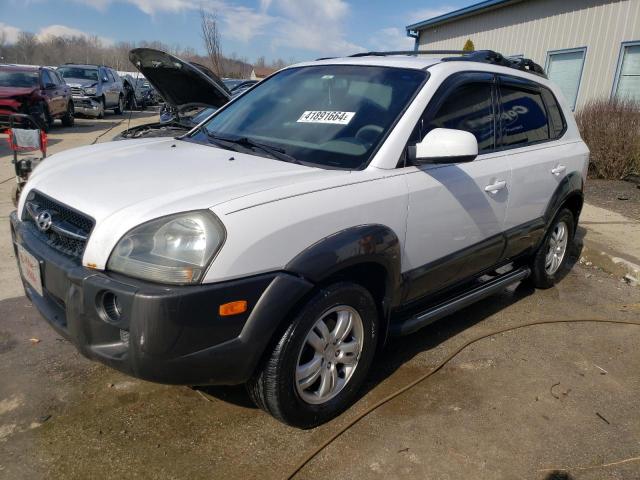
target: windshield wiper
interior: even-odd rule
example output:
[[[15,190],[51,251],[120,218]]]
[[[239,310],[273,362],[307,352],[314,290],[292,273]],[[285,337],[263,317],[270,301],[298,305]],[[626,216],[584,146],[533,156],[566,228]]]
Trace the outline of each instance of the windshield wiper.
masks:
[[[215,142],[219,142],[220,141],[238,145],[252,150],[259,149],[265,152],[273,158],[291,163],[300,164],[301,162],[294,157],[286,153],[284,149],[267,144],[255,141],[247,137],[230,138],[217,135],[207,131],[203,128],[209,138]]]

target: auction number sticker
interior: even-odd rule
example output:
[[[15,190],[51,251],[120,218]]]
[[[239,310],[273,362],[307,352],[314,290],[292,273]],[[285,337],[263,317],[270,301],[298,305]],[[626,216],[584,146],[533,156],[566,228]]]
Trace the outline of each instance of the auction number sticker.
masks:
[[[330,111],[305,111],[296,122],[301,123],[310,123],[333,124],[348,125],[354,116],[356,112]]]

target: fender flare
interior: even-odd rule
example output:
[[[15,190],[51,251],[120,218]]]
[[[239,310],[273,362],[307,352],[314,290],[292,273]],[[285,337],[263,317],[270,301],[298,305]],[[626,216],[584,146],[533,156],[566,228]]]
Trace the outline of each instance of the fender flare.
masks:
[[[584,185],[584,180],[580,172],[574,171],[564,177],[555,190],[548,204],[543,217],[545,224],[545,232],[549,228],[551,223],[559,211],[571,197],[579,197],[579,205],[578,216],[582,208],[584,197],[583,189]],[[575,222],[577,227],[578,217],[576,215]]]
[[[298,275],[316,284],[321,283],[335,274],[347,268],[368,263],[373,263],[383,267],[386,273],[385,282],[385,293],[383,301],[383,310],[387,319],[391,308],[399,303],[401,288],[401,253],[400,242],[395,232],[387,226],[376,224],[366,224],[345,229],[328,236],[311,245],[296,256],[286,265],[285,270]]]

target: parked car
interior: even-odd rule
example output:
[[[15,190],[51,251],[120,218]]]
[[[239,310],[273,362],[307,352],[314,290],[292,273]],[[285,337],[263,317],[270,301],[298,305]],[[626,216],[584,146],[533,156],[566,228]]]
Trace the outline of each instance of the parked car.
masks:
[[[122,132],[116,139],[127,139],[149,137],[174,136],[186,133],[216,110],[229,101],[231,94],[218,77],[206,67],[193,62],[187,62],[165,52],[147,48],[141,48],[130,51],[130,62],[139,70],[164,101],[160,114],[160,121],[133,127]]]
[[[259,82],[258,80],[244,79],[223,79],[223,82],[228,89],[230,90],[231,94],[235,96],[235,95],[243,92]]]
[[[245,383],[256,404],[282,421],[300,427],[313,427],[337,415],[356,399],[374,357],[389,335],[405,335],[516,282],[527,280],[539,288],[550,288],[564,276],[583,201],[589,153],[560,89],[545,78],[540,67],[527,60],[510,61],[493,51],[441,58],[377,53],[305,63],[285,68],[215,112],[206,122],[183,137],[105,143],[62,152],[40,165],[27,184],[17,211],[11,214],[11,228],[26,294],[49,323],[88,357],[133,376],[164,383],[196,385]],[[191,102],[190,89],[176,90],[175,104]],[[181,82],[171,69],[157,69],[168,76],[146,77]]]
[[[66,64],[58,67],[57,71],[71,88],[76,113],[82,115],[98,118],[104,118],[105,110],[113,109],[114,113],[120,115],[124,110],[125,94],[123,84],[118,74],[112,69],[103,65]]]
[[[30,66],[0,65],[0,123],[6,126],[9,122],[9,115],[15,113],[28,114],[39,120],[41,127],[45,130],[51,128],[55,119],[59,118],[64,126],[74,126],[74,104],[71,97],[71,90],[60,77],[55,70],[46,67]]]
[[[147,91],[143,84],[148,83],[143,77],[139,76],[135,77],[129,73],[123,73],[118,73],[123,84],[124,98],[124,104],[126,109],[131,110],[143,110],[147,107],[146,98]]]

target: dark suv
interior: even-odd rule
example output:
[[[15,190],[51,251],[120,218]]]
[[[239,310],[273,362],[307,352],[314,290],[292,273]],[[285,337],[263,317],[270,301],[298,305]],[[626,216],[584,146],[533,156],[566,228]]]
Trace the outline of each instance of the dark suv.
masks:
[[[52,126],[54,119],[61,118],[63,126],[72,126],[74,122],[74,104],[72,100],[70,88],[55,70],[46,67],[28,66],[0,65],[0,124],[7,124],[11,114],[15,113],[30,114],[41,123],[42,128],[47,130]]]
[[[124,109],[124,101],[125,97],[123,83],[117,72],[107,66],[97,65],[65,64],[56,70],[71,88],[75,109],[78,114],[99,118],[103,118],[105,110],[113,109],[115,114],[121,114]]]

